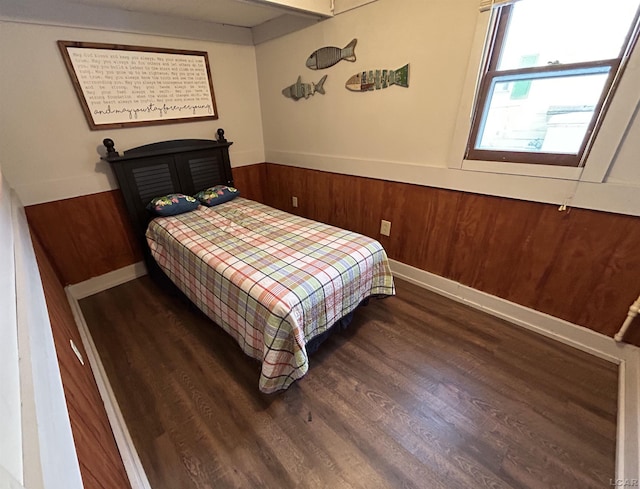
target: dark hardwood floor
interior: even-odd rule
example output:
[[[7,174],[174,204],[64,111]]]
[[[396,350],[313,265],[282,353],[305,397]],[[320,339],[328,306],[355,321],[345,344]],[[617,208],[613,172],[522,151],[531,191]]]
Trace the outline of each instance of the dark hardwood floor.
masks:
[[[309,373],[285,392],[267,397],[258,391],[259,364],[246,356],[228,335],[185,302],[160,290],[147,276],[82,300],[81,307],[153,489],[230,488],[497,488],[606,488],[614,477],[617,394],[617,366],[535,334],[397,279],[397,297],[376,301],[358,310],[350,328],[329,338],[312,357]]]

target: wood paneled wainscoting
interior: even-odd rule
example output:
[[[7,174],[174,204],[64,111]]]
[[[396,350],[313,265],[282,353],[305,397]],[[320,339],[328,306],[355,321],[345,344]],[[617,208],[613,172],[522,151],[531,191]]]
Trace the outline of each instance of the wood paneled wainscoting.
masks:
[[[123,197],[118,189],[84,196],[28,206],[25,210],[32,234],[38,238],[51,261],[56,274],[63,285],[75,284],[143,260],[142,255],[127,216]]]
[[[332,173],[267,163],[264,193],[265,203],[283,210],[352,230],[379,239],[391,258],[482,291],[585,327],[612,337],[624,320],[629,307],[637,297],[640,273],[640,218],[575,208],[560,213],[558,206]],[[633,326],[624,340],[640,346],[640,327]],[[392,222],[391,237],[380,236],[379,229],[381,218]],[[299,207],[292,208],[291,196],[297,196]]]
[[[267,180],[267,165],[263,163],[232,168],[234,181],[234,185],[240,190],[242,196],[260,202],[265,203],[265,193],[269,187]]]
[[[33,243],[47,305],[71,426],[83,483],[85,489],[125,489],[131,487],[108,420],[106,412],[84,350],[81,338],[65,293],[38,239],[34,236]],[[83,357],[85,364],[81,364],[71,348],[71,339]]]
[[[142,260],[140,245],[136,239],[126,211],[123,197],[119,189],[29,206],[25,210],[31,231],[39,240],[51,261],[56,274],[63,285],[76,284],[138,262]],[[268,188],[265,184],[266,174],[266,165],[261,164],[234,168],[233,172],[236,186],[241,190],[243,196],[253,200],[264,202],[263,188]]]
[[[503,198],[265,163],[233,168],[235,184],[245,197],[297,214],[352,230],[379,239],[393,259],[487,293],[568,321],[612,337],[625,319],[629,307],[637,297],[640,272],[640,218],[575,208],[562,212],[554,205]],[[74,284],[142,260],[139,245],[133,236],[120,191],[115,190],[86,196],[27,207],[26,212],[32,232],[39,238],[52,261],[62,284]],[[625,340],[640,347],[640,327],[633,325]],[[392,222],[391,237],[385,237],[378,233],[381,218]],[[298,197],[299,208],[292,208],[291,196]]]

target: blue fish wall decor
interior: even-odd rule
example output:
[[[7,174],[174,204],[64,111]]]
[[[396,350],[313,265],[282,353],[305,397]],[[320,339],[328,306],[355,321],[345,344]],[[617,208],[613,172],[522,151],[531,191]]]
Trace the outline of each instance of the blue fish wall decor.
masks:
[[[317,84],[313,83],[303,83],[301,80],[301,76],[299,76],[296,82],[282,90],[282,94],[286,97],[297,101],[302,98],[306,99],[311,96],[316,92],[323,94],[325,94],[323,86],[324,82],[326,81],[327,75],[324,75]]]
[[[397,85],[403,87],[409,87],[409,64],[407,64],[396,70],[376,70],[364,71],[355,75],[348,79],[345,85],[348,90],[365,92],[366,91],[382,89],[392,85]]]
[[[353,62],[356,62],[355,47],[358,39],[353,39],[345,48],[341,49],[333,46],[320,48],[312,53],[306,61],[306,66],[311,69],[324,69],[332,66],[342,60]]]

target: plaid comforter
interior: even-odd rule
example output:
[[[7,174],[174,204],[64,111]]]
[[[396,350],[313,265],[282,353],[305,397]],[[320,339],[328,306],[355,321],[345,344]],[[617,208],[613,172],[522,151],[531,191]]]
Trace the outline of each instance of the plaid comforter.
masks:
[[[386,253],[377,241],[355,233],[289,214],[243,198],[237,199],[211,208],[201,206],[194,211],[175,216],[156,218],[150,224],[146,235],[153,257],[176,285],[210,318],[233,336],[246,354],[262,362],[259,388],[268,394],[285,388],[308,372],[308,358],[305,346],[309,340],[325,331],[341,318],[351,312],[366,298],[373,295],[394,295],[395,289]]]

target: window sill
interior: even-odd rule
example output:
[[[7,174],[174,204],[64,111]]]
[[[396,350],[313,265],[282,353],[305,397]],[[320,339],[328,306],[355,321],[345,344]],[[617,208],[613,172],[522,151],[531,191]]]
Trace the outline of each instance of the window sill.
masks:
[[[584,168],[549,165],[518,163],[489,161],[473,160],[468,160],[464,159],[462,163],[461,169],[471,171],[526,176],[566,180],[580,180]]]

